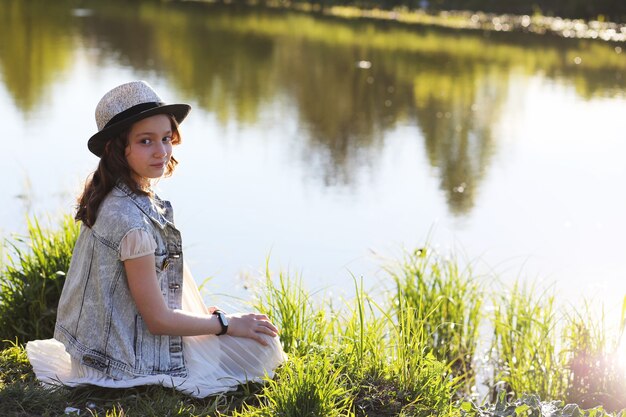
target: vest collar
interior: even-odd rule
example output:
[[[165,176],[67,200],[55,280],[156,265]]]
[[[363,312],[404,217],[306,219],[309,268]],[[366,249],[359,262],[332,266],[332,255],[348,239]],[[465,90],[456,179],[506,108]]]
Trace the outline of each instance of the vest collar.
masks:
[[[139,195],[133,192],[125,183],[118,181],[114,188],[130,198],[137,207],[162,229],[163,229],[169,224],[173,227],[171,212],[171,205],[166,201],[162,200],[155,194],[153,199],[146,195]]]

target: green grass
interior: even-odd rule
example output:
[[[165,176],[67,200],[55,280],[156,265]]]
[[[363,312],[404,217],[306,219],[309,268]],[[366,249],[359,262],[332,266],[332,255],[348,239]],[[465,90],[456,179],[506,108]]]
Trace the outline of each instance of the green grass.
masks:
[[[43,339],[52,337],[56,315],[56,309],[75,241],[78,234],[78,227],[68,215],[63,220],[59,230],[52,232],[41,227],[37,220],[28,220],[28,237],[17,237],[12,241],[4,242],[6,260],[0,272],[0,340],[16,340],[21,343],[35,339]]]
[[[305,354],[310,350],[324,343],[325,335],[329,332],[330,324],[324,311],[320,309],[315,309],[311,296],[303,289],[299,278],[291,279],[281,272],[276,280],[272,278],[268,265],[266,265],[265,285],[263,290],[256,298],[255,309],[267,315],[281,330],[281,341],[286,352],[301,355]]]
[[[330,355],[322,351],[316,351],[303,356],[294,356],[283,367],[275,380],[270,380],[260,395],[260,405],[246,406],[241,412],[237,412],[232,416],[261,416],[265,417],[284,416],[303,417],[316,416],[340,417],[353,415],[352,411],[352,392],[355,388],[351,386],[350,382],[342,367],[337,365],[332,359]]]
[[[516,283],[511,289],[493,297],[494,307],[492,318],[493,336],[491,353],[494,367],[494,375],[492,379],[491,396],[495,399],[498,389],[514,398],[520,398],[522,394],[534,394],[546,400],[564,400],[588,408],[599,406],[615,411],[626,408],[626,369],[624,361],[622,338],[624,330],[626,311],[626,298],[618,326],[608,326],[604,313],[604,305],[595,302],[593,311],[589,302],[583,302],[578,305],[557,309],[554,296],[547,291],[537,292],[534,288]]]
[[[389,271],[396,285],[396,293],[393,301],[394,311],[402,323],[410,318],[405,316],[411,311],[415,321],[425,340],[421,342],[435,358],[449,365],[456,376],[463,379],[466,390],[474,385],[474,373],[472,362],[476,352],[484,294],[475,278],[471,275],[471,269],[461,270],[457,261],[443,259],[428,249],[418,249],[412,253],[408,253],[398,267]]]
[[[35,378],[22,345],[26,340],[50,336],[54,320],[39,320],[38,313],[56,307],[52,294],[59,295],[77,228],[66,218],[58,231],[46,232],[34,221],[29,225],[29,237],[5,243],[5,251],[13,254],[1,268],[0,322],[11,327],[3,328],[4,349],[0,351],[0,416],[63,416],[67,407],[79,409],[82,415],[111,417],[156,415],[161,416],[283,416],[287,417],[394,416],[491,416],[506,417],[551,415],[556,416],[604,416],[626,407],[626,372],[616,364],[626,318],[626,301],[616,332],[588,309],[557,309],[553,295],[518,284],[494,292],[481,285],[469,268],[461,268],[458,260],[443,258],[428,248],[410,252],[387,272],[396,289],[389,295],[374,297],[363,290],[362,280],[354,276],[354,297],[338,302],[305,289],[300,278],[281,273],[275,276],[267,269],[264,283],[254,296],[253,307],[265,313],[281,328],[280,339],[289,358],[265,384],[246,384],[234,392],[196,400],[172,389],[156,386],[125,389],[42,387]],[[491,401],[486,402],[471,396],[476,374],[472,359],[477,353],[478,327],[488,325],[493,329],[491,356],[494,371]],[[486,299],[494,304],[491,314],[482,313]],[[580,404],[564,406],[565,399]],[[11,309],[11,303],[19,304],[19,309]]]
[[[626,406],[626,373],[624,369],[625,347],[622,343],[626,314],[626,297],[625,297],[617,332],[606,328],[606,321],[604,315],[604,308],[601,307],[600,320],[594,320],[596,314],[592,312],[592,304],[586,303],[582,312],[574,312],[567,316],[563,332],[563,336],[569,349],[566,353],[568,362],[570,366],[570,379],[567,391],[567,400],[586,406],[594,406],[598,404],[602,404],[611,409],[618,409]]]
[[[546,399],[560,399],[565,398],[567,374],[566,363],[560,355],[558,328],[559,321],[555,311],[554,297],[546,292],[537,294],[534,289],[515,283],[510,290],[499,292],[494,296],[493,325],[494,333],[492,353],[494,357],[496,371],[494,380],[504,385],[504,389],[518,396],[524,393],[534,393]]]

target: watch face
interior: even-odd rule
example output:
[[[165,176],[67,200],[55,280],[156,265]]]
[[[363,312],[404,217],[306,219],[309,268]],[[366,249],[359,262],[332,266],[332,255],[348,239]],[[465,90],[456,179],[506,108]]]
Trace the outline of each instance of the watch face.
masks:
[[[218,309],[219,310],[215,310],[212,314],[217,316],[218,318],[219,323],[221,327],[221,331],[215,335],[220,336],[226,334],[228,330],[228,319],[225,313],[222,311]]]

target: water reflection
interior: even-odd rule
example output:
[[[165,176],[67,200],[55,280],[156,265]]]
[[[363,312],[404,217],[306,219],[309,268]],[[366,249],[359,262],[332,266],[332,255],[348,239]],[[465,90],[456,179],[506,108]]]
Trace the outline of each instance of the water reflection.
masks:
[[[86,47],[95,53],[96,64],[105,65],[111,61],[131,68],[147,78],[164,77],[179,90],[178,95],[215,114],[224,125],[235,119],[241,123],[256,123],[263,106],[280,98],[293,105],[301,126],[300,139],[304,140],[303,160],[310,165],[310,171],[328,185],[350,185],[362,167],[375,166],[387,133],[403,125],[417,125],[422,133],[429,162],[439,177],[440,189],[445,193],[451,214],[464,215],[474,207],[476,197],[498,143],[491,133],[508,95],[511,71],[529,74],[542,73],[554,79],[566,79],[583,98],[622,93],[626,87],[622,74],[626,68],[626,59],[620,48],[612,44],[510,34],[488,34],[409,27],[397,24],[366,21],[346,21],[295,13],[194,3],[127,2],[85,2],[94,13],[72,13],[74,2],[0,0],[0,66],[5,86],[21,112],[27,115],[45,100],[46,93],[72,64],[77,47]],[[362,60],[372,65],[357,65]]]
[[[494,150],[495,142],[491,132],[493,124],[498,121],[501,107],[507,97],[507,72],[497,68],[486,68],[481,63],[452,60],[445,63],[431,60],[419,74],[419,82],[415,82],[414,91],[417,117],[426,141],[426,148],[430,164],[438,170],[441,189],[445,192],[450,210],[454,214],[464,214],[473,207],[478,187],[487,169]],[[446,71],[439,70],[446,67]]]
[[[74,47],[71,37],[75,31],[69,5],[66,1],[50,2],[43,0],[26,1],[16,0],[3,0],[0,4],[0,75],[5,86],[18,108],[27,116],[35,110],[42,102],[58,77],[62,76],[73,63]]]
[[[308,130],[305,154],[317,155],[324,182],[330,185],[351,183],[359,167],[372,165],[382,146],[386,131],[393,128],[400,118],[407,119],[407,113],[412,106],[410,85],[396,84],[395,74],[390,73],[385,58],[370,51],[343,45],[334,47],[328,44],[318,43],[305,39],[296,39],[291,41],[285,41],[281,46],[280,78],[283,82],[283,87],[298,105],[300,124]],[[357,65],[361,60],[369,63],[370,68],[361,68]]]

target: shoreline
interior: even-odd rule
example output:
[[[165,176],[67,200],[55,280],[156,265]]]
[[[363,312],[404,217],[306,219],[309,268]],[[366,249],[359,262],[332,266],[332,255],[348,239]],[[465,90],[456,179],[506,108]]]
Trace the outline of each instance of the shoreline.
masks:
[[[255,0],[244,1],[245,6],[256,7],[265,7],[270,9],[289,10],[307,13],[316,13],[326,16],[347,19],[368,19],[402,23],[412,25],[436,26],[444,28],[463,30],[479,30],[491,32],[509,32],[528,33],[542,35],[555,35],[563,38],[596,40],[614,43],[626,43],[626,23],[620,23],[596,20],[572,19],[539,15],[525,15],[501,14],[460,10],[441,11],[432,13],[428,12],[423,9],[410,9],[406,7],[399,7],[389,10],[375,8],[371,9],[366,9],[353,6],[331,6],[325,7],[319,4],[309,3],[289,3],[273,1],[262,2]],[[200,3],[220,3],[228,5],[238,4],[234,1],[190,0]]]
[[[609,42],[626,42],[626,24],[618,24],[613,22],[587,21],[580,19],[566,19],[558,17],[520,15],[501,15],[481,12],[461,11],[446,11],[433,15],[420,10],[415,11],[403,10],[386,11],[377,9],[369,10],[363,10],[357,9],[359,13],[355,17],[397,21],[410,24],[418,24],[439,26],[454,29],[491,31],[498,32],[522,32],[542,35],[551,34],[566,38],[599,40]],[[352,17],[350,8],[332,7],[329,13],[330,15],[348,18]]]

